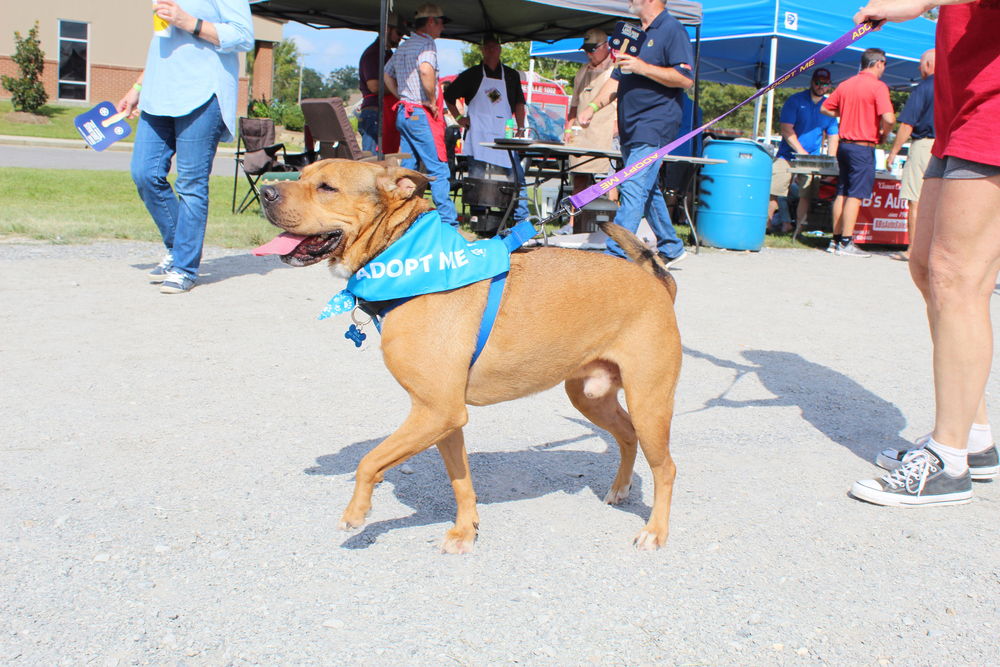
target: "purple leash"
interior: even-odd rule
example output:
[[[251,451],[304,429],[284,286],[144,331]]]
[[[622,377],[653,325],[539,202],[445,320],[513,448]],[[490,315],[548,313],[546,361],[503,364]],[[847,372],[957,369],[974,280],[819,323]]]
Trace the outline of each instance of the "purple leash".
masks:
[[[542,222],[546,222],[564,214],[575,214],[586,205],[608,191],[659,160],[676,148],[757,98],[807,70],[850,45],[877,27],[881,22],[865,22],[856,26],[839,38],[784,74],[769,85],[759,90],[742,102],[723,114],[673,141],[640,161],[628,166],[598,183],[564,199],[554,213]]]

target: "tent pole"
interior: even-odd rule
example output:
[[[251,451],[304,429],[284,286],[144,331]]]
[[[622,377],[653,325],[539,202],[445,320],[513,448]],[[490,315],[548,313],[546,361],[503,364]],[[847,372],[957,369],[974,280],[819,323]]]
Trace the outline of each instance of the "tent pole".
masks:
[[[387,42],[388,10],[388,0],[381,0],[380,17],[378,64],[378,84],[377,107],[378,136],[377,157],[381,160],[384,156],[384,103],[385,88],[384,77],[384,54],[386,50]],[[367,85],[362,80],[362,86]]]
[[[531,58],[529,60],[529,70],[527,74],[528,86],[528,90],[526,98],[526,104],[530,106],[533,98],[535,71],[535,59]],[[525,122],[525,127],[526,131],[531,129],[530,113],[526,113]]]
[[[699,108],[700,90],[700,77],[701,45],[700,41],[701,31],[701,22],[696,27],[694,75],[694,88],[693,109],[691,122],[691,126],[688,131],[693,130],[695,126]]]
[[[754,101],[754,119],[752,137],[753,141],[757,141],[760,135],[759,131],[761,115],[762,103],[763,99],[759,97]]]
[[[778,43],[778,39],[777,35],[772,35],[771,42],[768,82],[768,84],[774,83],[776,76]],[[764,135],[769,144],[771,139],[774,108],[774,91],[773,89],[768,92],[767,97],[766,126]]]

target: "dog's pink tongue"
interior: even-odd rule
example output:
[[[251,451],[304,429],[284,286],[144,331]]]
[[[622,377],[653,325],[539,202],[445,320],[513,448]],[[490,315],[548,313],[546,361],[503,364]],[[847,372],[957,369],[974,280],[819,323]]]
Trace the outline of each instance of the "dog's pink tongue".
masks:
[[[302,242],[307,237],[286,232],[281,234],[270,241],[258,247],[252,251],[255,256],[274,255],[287,255],[294,251]]]

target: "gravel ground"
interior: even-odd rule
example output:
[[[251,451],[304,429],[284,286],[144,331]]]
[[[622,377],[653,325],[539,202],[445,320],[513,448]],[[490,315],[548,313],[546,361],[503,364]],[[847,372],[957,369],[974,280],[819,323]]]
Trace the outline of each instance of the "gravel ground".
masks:
[[[405,395],[383,367],[376,346],[360,353],[342,339],[343,320],[316,321],[321,307],[342,285],[321,266],[290,270],[274,259],[209,248],[203,283],[188,295],[163,296],[143,278],[160,253],[152,244],[125,243],[66,246],[0,242],[0,403],[5,407],[0,433],[0,665],[506,665],[1000,665],[1000,543],[997,520],[1000,484],[978,484],[973,504],[909,512],[866,505],[845,495],[852,481],[874,475],[873,454],[922,434],[932,425],[928,338],[920,301],[903,264],[881,256],[859,260],[806,251],[703,252],[680,265],[678,311],[685,353],[672,436],[678,471],[669,544],[657,553],[635,553],[629,544],[648,513],[652,486],[641,454],[631,500],[616,509],[601,503],[617,465],[617,447],[572,409],[561,388],[509,404],[473,409],[466,435],[483,524],[474,555],[452,558],[437,551],[455,504],[436,450],[427,451],[385,477],[366,528],[351,534],[335,530],[360,457],[399,424],[408,409]]]

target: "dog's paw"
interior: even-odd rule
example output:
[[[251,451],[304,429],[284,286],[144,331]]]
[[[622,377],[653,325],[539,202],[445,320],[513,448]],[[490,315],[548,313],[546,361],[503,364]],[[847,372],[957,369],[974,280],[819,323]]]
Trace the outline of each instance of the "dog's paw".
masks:
[[[623,502],[628,498],[632,484],[629,484],[624,487],[617,489],[613,487],[609,490],[604,499],[604,503],[611,505],[617,505]]]
[[[364,526],[365,522],[366,513],[358,517],[349,516],[346,512],[338,524],[338,529],[344,531],[349,531],[358,529]]]
[[[442,553],[453,554],[465,554],[472,553],[477,533],[475,530],[469,531],[456,528],[452,528],[447,532],[441,549]]]
[[[660,536],[645,529],[636,536],[633,542],[634,547],[639,551],[654,551],[663,546],[666,542],[666,534]]]

